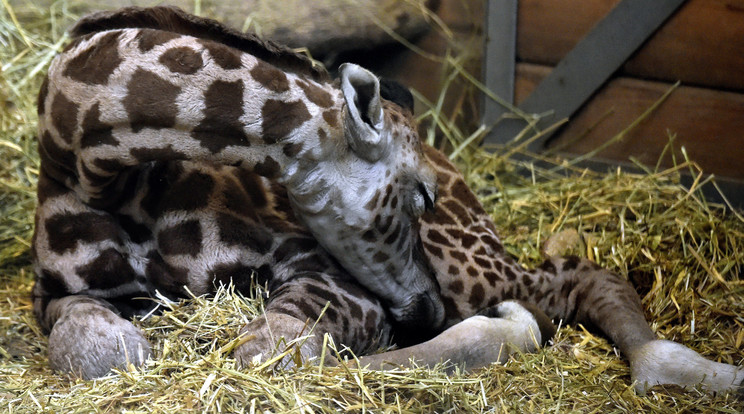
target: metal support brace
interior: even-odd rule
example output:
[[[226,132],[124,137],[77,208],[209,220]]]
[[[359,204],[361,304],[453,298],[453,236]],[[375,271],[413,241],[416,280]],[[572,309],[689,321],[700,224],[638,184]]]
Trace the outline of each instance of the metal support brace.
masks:
[[[536,127],[540,130],[559,120],[569,117],[582,106],[670,15],[682,5],[685,0],[623,0],[578,43],[524,101],[519,107],[524,113],[537,114],[550,113],[551,115],[542,118]],[[484,79],[487,87],[495,92],[504,88],[505,81],[492,79],[502,73],[489,74],[491,70],[503,72],[501,65],[507,64],[496,61],[504,59],[512,62],[511,84],[513,89],[513,64],[517,55],[512,54],[507,58],[505,54],[515,50],[516,16],[516,0],[489,0],[486,26],[489,37],[486,42]],[[522,119],[509,118],[500,120],[484,141],[503,144],[517,136],[527,125]],[[483,124],[494,125],[505,112],[491,109],[494,101],[484,105]],[[530,143],[528,150],[538,152],[544,149],[549,133]],[[506,35],[505,42],[513,42],[509,47],[490,37]],[[511,97],[510,92],[502,97]],[[498,50],[504,46],[507,51]]]

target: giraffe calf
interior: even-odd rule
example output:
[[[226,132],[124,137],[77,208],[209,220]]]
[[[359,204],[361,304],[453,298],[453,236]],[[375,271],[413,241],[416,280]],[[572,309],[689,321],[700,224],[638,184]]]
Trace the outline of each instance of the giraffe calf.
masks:
[[[613,341],[628,360],[639,392],[657,384],[699,385],[712,392],[739,391],[744,375],[741,368],[708,360],[681,344],[659,340],[646,322],[638,295],[624,278],[585,259],[552,256],[536,269],[525,269],[506,254],[491,219],[444,154],[420,142],[413,120],[411,94],[399,85],[380,80],[359,66],[346,65],[335,83],[304,59],[287,50],[171,8],[130,8],[85,17],[73,31],[73,43],[53,62],[39,96],[39,145],[41,160],[33,251],[36,280],[33,292],[35,317],[49,334],[50,363],[55,369],[93,379],[129,362],[140,365],[153,350],[128,318],[150,312],[156,292],[171,298],[212,292],[218,284],[231,282],[244,293],[256,282],[270,291],[264,314],[242,328],[248,339],[234,353],[242,365],[274,355],[278,343],[296,343],[302,356],[312,359],[321,355],[325,333],[361,357],[360,363],[374,368],[409,364],[411,359],[424,364],[443,362],[473,368],[503,360],[511,352],[533,350],[552,336],[551,319],[594,327]],[[392,339],[410,346],[379,355],[370,354]],[[308,321],[318,321],[307,338]]]

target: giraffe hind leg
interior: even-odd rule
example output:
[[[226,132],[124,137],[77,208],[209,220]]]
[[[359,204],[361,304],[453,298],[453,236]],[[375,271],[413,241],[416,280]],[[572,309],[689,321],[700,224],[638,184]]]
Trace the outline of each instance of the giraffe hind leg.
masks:
[[[628,358],[636,390],[643,394],[650,386],[672,384],[687,387],[699,386],[710,392],[740,392],[744,376],[744,368],[738,368],[732,365],[714,362],[705,358],[695,351],[681,344],[657,338],[646,321],[638,295],[625,279],[587,260],[573,257],[559,258],[550,258],[536,273],[545,277],[547,281],[537,304],[553,318],[562,319],[568,323],[579,323],[599,330],[615,343],[623,354]]]

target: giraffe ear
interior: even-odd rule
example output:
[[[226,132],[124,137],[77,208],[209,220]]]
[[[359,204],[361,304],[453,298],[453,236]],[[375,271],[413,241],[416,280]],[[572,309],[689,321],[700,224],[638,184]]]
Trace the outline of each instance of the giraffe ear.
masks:
[[[380,84],[378,78],[370,72],[357,65],[348,63],[340,66],[341,88],[346,103],[345,124],[346,137],[351,148],[358,156],[368,161],[373,162],[381,158],[388,145],[389,136],[384,131],[384,120],[380,92]]]

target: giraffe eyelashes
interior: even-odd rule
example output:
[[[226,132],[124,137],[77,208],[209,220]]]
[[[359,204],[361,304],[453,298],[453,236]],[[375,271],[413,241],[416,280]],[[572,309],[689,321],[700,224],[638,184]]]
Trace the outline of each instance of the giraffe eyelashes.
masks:
[[[417,218],[426,212],[430,212],[434,211],[437,194],[436,188],[436,184],[428,184],[423,181],[418,181],[413,192],[412,191],[410,206],[410,215]]]
[[[420,182],[418,185],[418,190],[423,199],[424,205],[424,212],[430,212],[434,211],[435,204],[436,200],[436,191],[430,191],[424,183]]]

